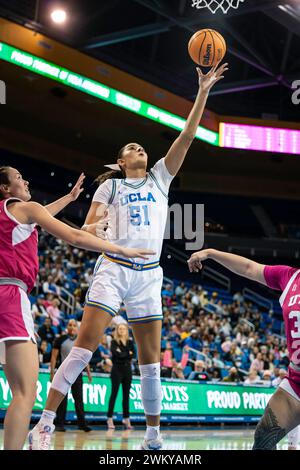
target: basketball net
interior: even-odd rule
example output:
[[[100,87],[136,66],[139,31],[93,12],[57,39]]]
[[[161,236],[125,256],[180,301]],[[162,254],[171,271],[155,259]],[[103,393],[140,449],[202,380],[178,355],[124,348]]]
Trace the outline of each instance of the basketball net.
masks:
[[[237,9],[238,9],[240,3],[244,2],[244,0],[192,0],[192,7],[196,7],[198,9],[207,8],[214,14],[220,9],[224,12],[222,13],[227,13],[230,8]]]

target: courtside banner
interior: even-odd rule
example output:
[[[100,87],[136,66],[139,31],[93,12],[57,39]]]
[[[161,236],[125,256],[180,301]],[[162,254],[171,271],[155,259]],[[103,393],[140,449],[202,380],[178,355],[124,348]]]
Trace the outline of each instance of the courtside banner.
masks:
[[[261,387],[204,383],[163,379],[162,384],[163,393],[162,416],[163,420],[182,421],[186,419],[190,421],[202,420],[207,421],[209,417],[214,417],[214,422],[227,417],[233,421],[240,418],[257,418],[261,416],[274,391],[273,387]],[[106,415],[111,389],[111,382],[109,377],[101,374],[95,374],[90,384],[84,375],[83,396],[85,411],[90,417],[95,414]],[[44,408],[48,391],[51,385],[48,372],[40,371],[37,387],[37,396],[33,411],[40,411]],[[141,396],[140,378],[134,378],[132,384],[130,392],[130,413],[138,418],[144,418]],[[11,397],[9,386],[2,370],[0,370],[0,407],[3,411],[8,407]],[[122,391],[120,387],[115,407],[115,414],[122,413]],[[73,412],[75,408],[71,393],[69,393],[68,402],[68,411]]]

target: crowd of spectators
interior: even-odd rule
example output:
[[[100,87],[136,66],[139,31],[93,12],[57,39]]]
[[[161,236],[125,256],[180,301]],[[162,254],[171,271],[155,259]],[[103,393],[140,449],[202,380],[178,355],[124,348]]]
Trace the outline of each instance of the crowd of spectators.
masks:
[[[162,298],[164,315],[162,331],[162,351],[161,356],[162,376],[176,379],[206,381],[243,382],[247,384],[256,384],[263,383],[276,384],[285,373],[288,365],[288,355],[285,337],[273,333],[273,311],[260,311],[257,306],[246,301],[240,291],[233,295],[228,302],[221,299],[220,290],[209,291],[200,285],[192,285],[182,282],[166,284],[162,291]],[[91,281],[97,255],[71,247],[42,232],[40,236],[40,270],[38,286],[32,301],[32,313],[39,338],[40,367],[49,367],[52,346],[55,338],[63,333],[70,318],[81,320],[85,295]],[[112,367],[110,348],[111,335],[114,327],[113,323],[106,331],[91,361],[91,369],[96,372],[109,373]],[[64,312],[65,302],[68,298],[66,290],[75,297],[75,307],[71,313]],[[126,312],[121,309],[120,315],[115,318],[115,322],[126,321]],[[137,363],[133,361],[133,373],[138,375],[139,371]]]

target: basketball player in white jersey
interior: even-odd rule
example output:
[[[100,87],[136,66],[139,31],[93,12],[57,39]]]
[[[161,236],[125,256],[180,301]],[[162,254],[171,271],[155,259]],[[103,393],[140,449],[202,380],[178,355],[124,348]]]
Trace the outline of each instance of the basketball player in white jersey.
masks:
[[[131,259],[116,257],[110,253],[106,253],[98,259],[94,273],[94,277],[87,295],[83,319],[76,344],[55,375],[41,420],[29,435],[30,449],[49,449],[50,437],[54,429],[53,420],[58,406],[81,371],[86,367],[98,345],[104,331],[118,311],[124,301],[128,318],[137,344],[141,379],[141,393],[147,426],[142,448],[146,450],[158,450],[163,447],[159,429],[162,395],[160,380],[160,354],[162,315],[161,290],[163,275],[159,262],[168,210],[168,194],[170,183],[179,170],[194,138],[203,113],[210,89],[222,78],[228,64],[212,68],[205,76],[198,68],[199,88],[196,100],[183,130],[171,147],[166,156],[158,161],[147,174],[147,153],[139,143],[130,143],[121,149],[115,166],[118,171],[106,173],[99,180],[101,184],[95,194],[86,221],[89,225],[108,209],[111,222],[107,233],[108,239],[121,246],[141,246],[152,249],[155,253],[146,263],[136,263]]]

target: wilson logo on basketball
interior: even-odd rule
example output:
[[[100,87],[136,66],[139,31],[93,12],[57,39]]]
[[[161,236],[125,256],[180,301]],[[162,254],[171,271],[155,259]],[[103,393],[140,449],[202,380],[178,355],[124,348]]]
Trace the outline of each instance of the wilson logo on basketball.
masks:
[[[209,65],[211,62],[211,56],[212,44],[208,44],[206,50],[206,52],[203,58],[203,64],[205,65]]]

